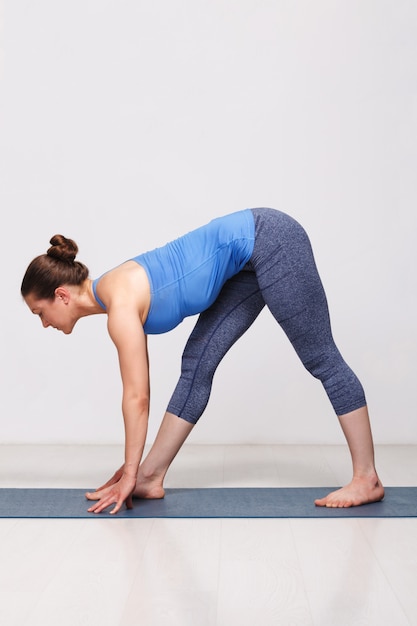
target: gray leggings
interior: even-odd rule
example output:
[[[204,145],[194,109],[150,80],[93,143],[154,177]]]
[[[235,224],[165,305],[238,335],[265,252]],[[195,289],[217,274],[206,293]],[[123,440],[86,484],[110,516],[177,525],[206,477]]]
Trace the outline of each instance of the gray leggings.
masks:
[[[294,219],[282,212],[272,209],[253,209],[255,224],[255,242],[252,257],[243,270],[226,282],[214,304],[200,315],[186,345],[182,359],[181,375],[167,409],[171,413],[191,423],[196,423],[208,403],[215,371],[224,355],[252,324],[266,304],[271,312],[286,334],[306,369],[321,381],[337,415],[342,415],[364,406],[366,402],[361,383],[342,357],[333,340],[326,297],[316,266],[308,237],[304,230]]]

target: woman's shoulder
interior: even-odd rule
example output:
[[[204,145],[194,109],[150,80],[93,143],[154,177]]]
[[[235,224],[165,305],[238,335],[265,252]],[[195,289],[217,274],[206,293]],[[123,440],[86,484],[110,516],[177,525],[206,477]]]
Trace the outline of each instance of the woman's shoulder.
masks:
[[[116,267],[102,275],[95,283],[96,298],[98,297],[105,306],[108,313],[112,310],[121,306],[129,308],[139,312],[140,316],[145,315],[145,320],[150,303],[150,289],[148,277],[143,267],[133,260],[129,260]]]

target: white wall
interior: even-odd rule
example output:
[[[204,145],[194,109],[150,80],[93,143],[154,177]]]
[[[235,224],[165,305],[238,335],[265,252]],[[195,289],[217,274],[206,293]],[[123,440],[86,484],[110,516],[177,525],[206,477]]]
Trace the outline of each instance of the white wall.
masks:
[[[273,206],[293,214],[309,231],[331,308],[334,333],[341,350],[364,382],[372,414],[375,440],[379,443],[417,443],[415,390],[416,336],[416,256],[417,4],[412,0],[77,0],[6,0],[2,19],[3,29],[1,172],[1,359],[0,442],[121,442],[123,435],[120,407],[120,384],[115,350],[107,336],[104,316],[81,320],[70,338],[43,327],[30,315],[18,292],[27,262],[47,248],[50,236],[59,231],[79,242],[80,256],[95,276],[132,255],[161,244],[218,215],[251,206]],[[279,328],[266,312],[221,364],[208,410],[190,439],[195,443],[230,442],[338,443],[344,441],[321,385],[305,372]],[[178,374],[182,347],[195,320],[188,320],[169,334],[150,338],[152,397],[150,436],[152,440]]]

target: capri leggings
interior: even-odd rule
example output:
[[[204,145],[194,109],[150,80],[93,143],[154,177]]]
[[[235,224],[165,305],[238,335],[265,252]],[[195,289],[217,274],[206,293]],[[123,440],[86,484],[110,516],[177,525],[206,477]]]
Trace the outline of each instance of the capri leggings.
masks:
[[[251,259],[240,272],[226,282],[214,304],[200,315],[185,347],[182,359],[181,375],[167,408],[169,412],[191,423],[196,423],[208,403],[214,374],[221,360],[232,346],[252,324],[266,304],[273,315],[286,334],[306,369],[321,382],[337,415],[343,415],[365,405],[366,401],[361,383],[342,357],[333,340],[326,297],[316,266],[308,237],[304,230],[293,218],[276,209],[253,209],[255,224],[255,242]]]

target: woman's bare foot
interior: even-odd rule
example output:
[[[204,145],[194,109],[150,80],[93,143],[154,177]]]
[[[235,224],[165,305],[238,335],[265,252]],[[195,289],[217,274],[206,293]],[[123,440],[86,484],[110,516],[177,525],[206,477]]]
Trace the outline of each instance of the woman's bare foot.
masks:
[[[153,477],[145,477],[139,468],[139,472],[137,480],[135,489],[133,493],[133,497],[137,498],[146,499],[160,499],[164,498],[165,492],[160,479]]]
[[[360,477],[354,477],[351,482],[346,486],[329,494],[323,498],[315,500],[315,505],[325,507],[342,508],[358,506],[373,502],[378,502],[384,498],[384,488],[376,475],[364,478]]]

